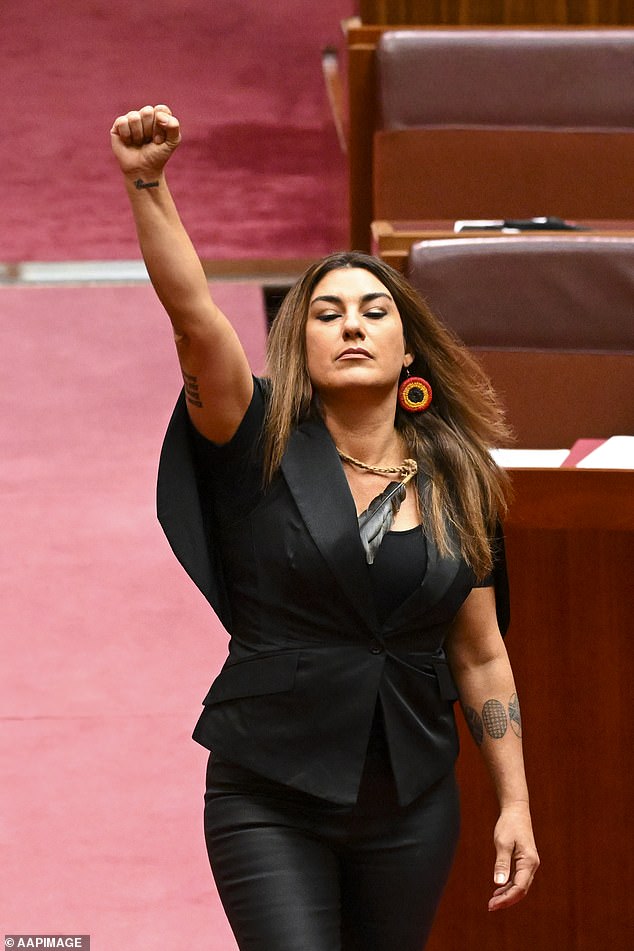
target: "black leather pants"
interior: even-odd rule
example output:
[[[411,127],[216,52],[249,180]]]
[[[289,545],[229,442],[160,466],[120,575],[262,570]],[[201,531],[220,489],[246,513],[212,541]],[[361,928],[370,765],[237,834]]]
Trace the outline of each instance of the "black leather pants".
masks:
[[[358,803],[353,807],[337,805],[268,780],[238,766],[209,757],[205,803],[205,834],[209,858],[220,897],[241,951],[422,951],[452,862],[459,829],[459,802],[453,772],[407,807],[398,807],[392,776],[384,756],[368,756]]]

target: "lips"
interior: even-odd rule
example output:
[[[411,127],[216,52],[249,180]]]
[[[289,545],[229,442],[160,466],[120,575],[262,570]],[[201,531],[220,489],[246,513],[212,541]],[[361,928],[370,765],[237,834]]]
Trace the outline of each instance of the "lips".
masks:
[[[358,357],[365,358],[371,358],[371,354],[366,350],[362,348],[349,348],[340,353],[337,359]]]

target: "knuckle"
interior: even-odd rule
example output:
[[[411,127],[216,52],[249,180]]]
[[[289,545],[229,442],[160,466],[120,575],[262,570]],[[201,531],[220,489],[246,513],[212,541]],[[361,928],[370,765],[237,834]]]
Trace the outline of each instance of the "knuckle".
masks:
[[[513,843],[503,838],[499,838],[494,842],[496,849],[499,858],[506,858],[507,855],[510,855],[513,850]]]

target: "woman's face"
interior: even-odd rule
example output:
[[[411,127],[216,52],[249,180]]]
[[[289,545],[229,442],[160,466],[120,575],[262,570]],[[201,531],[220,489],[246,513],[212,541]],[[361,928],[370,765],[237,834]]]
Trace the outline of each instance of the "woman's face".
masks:
[[[402,368],[412,363],[414,356],[406,351],[401,318],[390,292],[372,273],[362,268],[342,268],[328,272],[315,287],[311,296],[306,327],[306,345],[308,372],[313,386],[324,395],[329,390],[372,387],[387,390],[396,387]]]

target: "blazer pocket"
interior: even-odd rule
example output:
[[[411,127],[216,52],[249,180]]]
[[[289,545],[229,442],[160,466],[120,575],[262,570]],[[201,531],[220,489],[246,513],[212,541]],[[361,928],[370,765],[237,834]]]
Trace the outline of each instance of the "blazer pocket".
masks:
[[[454,702],[460,698],[449,666],[445,658],[439,657],[434,653],[410,653],[401,658],[401,662],[418,673],[435,679],[441,698],[445,701]]]
[[[291,690],[294,685],[299,656],[299,651],[293,652],[265,654],[226,664],[217,677],[203,701],[205,706],[228,700],[278,693]]]
[[[459,694],[449,667],[447,663],[435,661],[433,665],[442,699],[453,703],[459,699]]]

